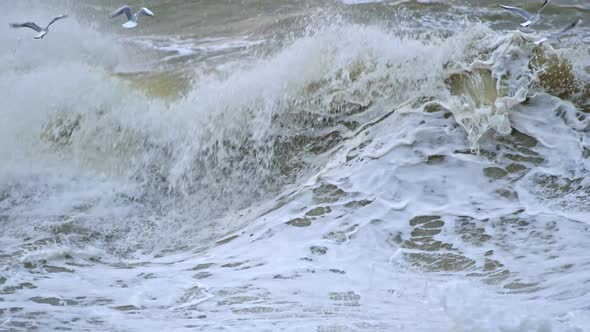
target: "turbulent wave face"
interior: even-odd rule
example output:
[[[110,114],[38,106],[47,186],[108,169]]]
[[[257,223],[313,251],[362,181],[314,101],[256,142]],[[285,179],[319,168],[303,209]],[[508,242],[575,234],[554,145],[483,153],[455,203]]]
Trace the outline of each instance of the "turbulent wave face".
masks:
[[[398,30],[335,18],[269,46],[262,56],[253,56],[247,49],[260,44],[256,38],[185,40],[176,47],[161,44],[166,38],[125,39],[110,30],[91,25],[74,15],[64,25],[55,24],[42,44],[31,40],[25,31],[1,30],[0,42],[7,47],[0,55],[0,114],[0,331],[60,329],[113,331],[204,330],[435,331],[581,331],[590,326],[589,185],[590,76],[587,44],[537,45],[542,35],[492,30],[484,23],[461,23],[453,32],[411,32],[410,23],[400,19]],[[186,60],[192,48],[213,54],[203,62],[216,64],[212,69]],[[23,13],[16,6],[1,21]],[[42,21],[45,11],[32,12]],[[224,51],[230,60],[218,62]]]

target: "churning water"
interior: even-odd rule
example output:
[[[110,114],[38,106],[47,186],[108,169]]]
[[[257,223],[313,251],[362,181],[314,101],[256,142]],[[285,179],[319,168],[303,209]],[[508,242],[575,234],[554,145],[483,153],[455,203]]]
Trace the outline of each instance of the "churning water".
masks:
[[[489,1],[262,1],[133,1],[134,8],[145,4],[157,14],[142,20],[137,30],[124,30],[107,13],[122,4],[114,0],[56,1],[1,0],[0,27],[17,20],[46,21],[57,14],[70,13],[69,19],[57,22],[43,41],[32,40],[32,31],[0,28],[0,331],[276,331],[587,331],[590,324],[590,29],[583,24],[559,43],[535,43],[547,34],[579,17],[590,23],[590,5],[584,0],[553,0],[535,31],[516,31],[519,21]],[[519,1],[532,12],[538,1]]]

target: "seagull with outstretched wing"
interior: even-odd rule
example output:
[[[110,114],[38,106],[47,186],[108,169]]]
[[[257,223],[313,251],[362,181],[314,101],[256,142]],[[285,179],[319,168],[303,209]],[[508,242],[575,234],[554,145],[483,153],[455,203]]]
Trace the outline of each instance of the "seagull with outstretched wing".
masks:
[[[547,41],[556,41],[561,42],[561,38],[565,36],[568,32],[574,28],[582,22],[582,20],[579,16],[575,21],[571,23],[559,31],[551,34],[549,34],[545,37],[541,38],[539,41],[535,42],[538,45],[540,45]]]
[[[498,5],[502,8],[525,19],[526,21],[520,24],[523,27],[528,27],[536,23],[541,20],[542,16],[541,15],[542,10],[549,4],[550,0],[545,0],[541,8],[533,15],[532,15],[525,10],[521,8],[502,5]]]
[[[147,8],[143,7],[136,13],[132,14],[130,6],[126,5],[116,10],[111,14],[111,18],[117,17],[123,14],[127,17],[127,21],[122,26],[125,28],[130,29],[135,27],[138,25],[138,21],[139,15],[151,16],[151,17],[155,16],[153,12]]]
[[[61,16],[54,17],[50,22],[45,28],[42,28],[35,23],[34,22],[18,23],[13,23],[9,25],[13,28],[29,28],[38,32],[38,35],[33,38],[36,39],[43,39],[45,35],[49,32],[49,28],[52,24],[61,19],[63,19],[67,17],[67,15],[59,15]]]

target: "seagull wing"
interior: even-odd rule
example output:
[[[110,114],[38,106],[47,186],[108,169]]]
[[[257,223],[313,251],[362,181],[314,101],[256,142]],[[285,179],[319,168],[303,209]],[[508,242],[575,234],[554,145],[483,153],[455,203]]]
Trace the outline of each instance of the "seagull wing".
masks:
[[[553,34],[552,36],[557,38],[563,35],[570,30],[577,26],[582,20],[581,18],[577,18],[576,21],[573,22],[558,32]]]
[[[539,15],[544,8],[549,4],[550,0],[545,0],[541,8],[537,11],[536,15]]]
[[[155,16],[153,12],[147,8],[144,7],[140,9],[137,14],[142,14],[148,16],[153,16],[151,17]]]
[[[512,13],[513,13],[522,17],[527,20],[530,20],[532,17],[528,12],[523,9],[517,7],[513,7],[509,6],[499,5],[500,7],[509,11]]]
[[[113,18],[118,16],[122,14],[125,14],[128,20],[131,20],[133,15],[132,15],[130,6],[126,5],[127,6],[123,6],[111,13],[110,17]]]
[[[42,30],[43,29],[33,22],[28,22],[24,23],[14,23],[9,25],[13,28],[22,28],[26,27],[34,30],[38,32],[41,32]]]
[[[57,21],[61,19],[67,18],[69,16],[65,15],[62,15],[58,16],[52,19],[48,25],[47,25],[46,29],[50,28],[48,27],[50,26]]]

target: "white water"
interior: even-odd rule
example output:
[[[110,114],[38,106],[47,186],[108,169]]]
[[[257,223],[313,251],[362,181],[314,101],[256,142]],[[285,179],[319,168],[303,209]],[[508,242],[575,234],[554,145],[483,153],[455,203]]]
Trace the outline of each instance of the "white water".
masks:
[[[499,33],[480,25],[467,24],[446,40],[436,36],[403,37],[377,26],[335,25],[296,40],[267,58],[248,62],[228,73],[197,76],[186,95],[172,101],[159,99],[115,73],[144,71],[154,60],[117,43],[116,37],[95,32],[72,19],[52,29],[42,47],[22,31],[1,31],[0,41],[12,51],[0,55],[1,122],[0,127],[0,223],[1,259],[0,327],[7,330],[61,329],[110,331],[275,330],[538,331],[584,331],[590,324],[588,299],[590,272],[588,248],[587,119],[572,102],[557,98],[536,83],[540,73],[528,66],[535,44],[523,42],[520,33]],[[587,47],[566,46],[558,51],[544,45],[542,52],[563,54],[571,63],[579,84],[587,84]],[[454,72],[466,74],[454,83],[448,81]]]

